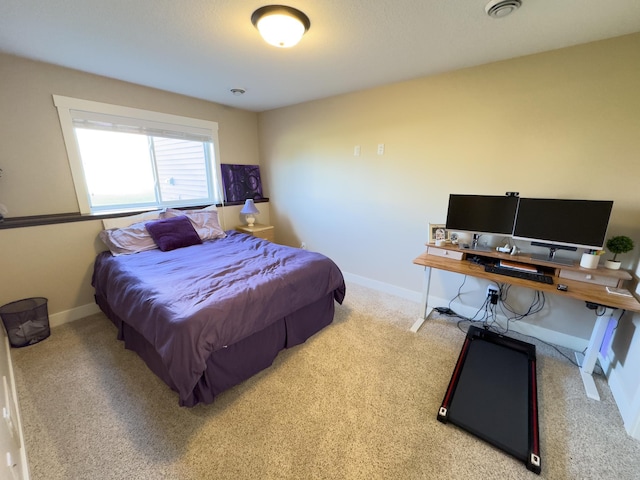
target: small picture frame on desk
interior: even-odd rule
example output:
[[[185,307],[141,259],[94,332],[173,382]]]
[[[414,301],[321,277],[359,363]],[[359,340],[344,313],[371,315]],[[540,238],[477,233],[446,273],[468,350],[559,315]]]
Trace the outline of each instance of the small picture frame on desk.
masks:
[[[449,233],[446,229],[444,224],[433,224],[429,223],[429,243],[434,244],[438,242],[447,242],[449,239]]]

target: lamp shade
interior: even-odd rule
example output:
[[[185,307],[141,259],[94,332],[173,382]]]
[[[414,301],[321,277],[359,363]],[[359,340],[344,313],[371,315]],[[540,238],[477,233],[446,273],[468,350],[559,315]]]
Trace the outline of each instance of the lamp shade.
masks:
[[[252,14],[251,21],[258,30],[265,41],[274,46],[282,48],[287,48],[296,45],[301,39],[310,26],[309,18],[302,12],[294,8],[281,5],[270,5],[259,8]]]
[[[240,213],[243,214],[256,214],[260,213],[259,211],[255,205],[253,199],[247,199]]]

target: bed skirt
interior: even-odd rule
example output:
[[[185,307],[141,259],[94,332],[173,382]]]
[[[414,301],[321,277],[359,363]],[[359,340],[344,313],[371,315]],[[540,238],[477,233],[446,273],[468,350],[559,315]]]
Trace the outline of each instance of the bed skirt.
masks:
[[[279,352],[285,348],[290,348],[300,344],[332,322],[335,312],[334,293],[332,292],[319,300],[273,323],[261,330],[233,344],[213,352],[206,362],[206,369],[189,396],[179,401],[180,406],[191,407],[199,403],[207,404],[212,403],[217,395],[249,378],[272,364]],[[177,391],[159,355],[148,341],[139,333],[115,314],[102,296],[95,295],[96,303],[118,329],[118,339],[124,341],[125,348],[134,351],[142,358],[149,368],[173,390]]]

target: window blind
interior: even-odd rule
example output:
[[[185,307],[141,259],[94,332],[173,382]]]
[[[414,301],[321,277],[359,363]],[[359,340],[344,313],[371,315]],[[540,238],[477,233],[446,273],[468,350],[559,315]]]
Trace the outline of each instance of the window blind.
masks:
[[[100,130],[108,130],[117,132],[138,134],[156,137],[179,139],[200,142],[212,142],[213,140],[210,130],[189,125],[172,124],[143,119],[126,117],[94,112],[90,112],[70,109],[69,111],[72,118],[72,123],[75,128],[82,128]]]

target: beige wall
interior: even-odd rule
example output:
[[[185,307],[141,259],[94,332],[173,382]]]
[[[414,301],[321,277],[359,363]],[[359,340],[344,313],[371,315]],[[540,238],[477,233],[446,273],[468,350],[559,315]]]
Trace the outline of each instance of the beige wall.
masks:
[[[257,164],[258,157],[257,114],[183,96],[7,55],[0,54],[0,166],[4,174],[0,181],[0,202],[9,208],[9,217],[76,212],[78,208],[59,122],[52,98],[55,94],[197,118],[218,122],[221,163]],[[0,304],[32,296],[46,296],[49,300],[49,311],[55,316],[70,311],[69,316],[76,316],[73,311],[84,312],[93,302],[93,290],[90,284],[93,261],[96,253],[104,248],[96,237],[102,225],[98,220],[78,223],[0,230]],[[231,223],[238,214],[231,210],[223,216]]]
[[[424,272],[411,261],[424,249],[429,223],[444,223],[449,193],[501,194],[517,190],[522,196],[597,199],[612,199],[615,203],[608,233],[632,236],[638,248],[622,257],[624,268],[637,269],[640,249],[640,33],[614,39],[415,80],[262,113],[259,117],[261,166],[272,203],[271,214],[278,240],[295,246],[301,242],[332,257],[348,276],[378,288],[418,298]],[[638,314],[625,316],[609,353],[612,387],[628,431],[640,439],[640,390],[632,360],[639,356]],[[595,318],[581,303],[548,294],[544,310],[525,322],[518,322],[510,327],[580,351],[586,346]],[[462,275],[436,271],[432,272],[431,304],[446,306],[462,284]],[[487,283],[470,277],[464,285],[462,298],[451,306],[460,313],[471,315],[483,304]],[[512,288],[508,301],[522,312],[531,304],[532,290]],[[377,144],[385,144],[385,155],[376,155]],[[361,146],[361,156],[353,156],[355,145]],[[520,248],[531,249],[522,241]]]
[[[421,289],[422,271],[411,262],[423,249],[430,223],[444,223],[449,193],[501,194],[515,190],[524,196],[615,200],[609,233],[630,235],[640,245],[640,89],[639,34],[619,38],[420,79],[262,113],[259,117],[261,160],[272,203],[271,214],[279,241],[297,246],[302,240],[311,248],[330,255],[345,272],[415,293]],[[585,309],[554,295],[544,312],[530,323],[587,339],[593,322],[584,321]],[[454,274],[437,273],[432,294],[443,299],[453,299],[462,280]],[[484,283],[471,280],[466,287],[482,294],[463,298],[468,307],[479,307],[484,297]],[[637,265],[640,248],[622,258],[627,268]],[[377,144],[385,144],[385,155],[376,155]],[[353,156],[355,145],[361,145],[361,156]],[[531,301],[524,293],[522,306]]]
[[[258,163],[257,114],[196,99],[38,62],[7,55],[0,54],[0,103],[2,114],[0,118],[0,167],[5,171],[0,183],[0,202],[8,207],[10,217],[45,214],[77,212],[78,208],[57,113],[51,96],[55,94],[219,122],[220,155],[222,163]]]
[[[640,34],[425,78],[267,112],[259,115],[191,98],[0,54],[0,167],[5,171],[0,183],[0,203],[8,205],[10,217],[78,211],[60,128],[51,95],[56,94],[218,121],[222,163],[260,163],[271,203],[261,221],[275,224],[277,241],[297,246],[301,242],[332,257],[346,274],[375,286],[411,296],[419,294],[423,272],[410,261],[424,249],[428,223],[444,223],[449,193],[499,194],[518,190],[521,195],[615,200],[610,233],[631,235],[639,247],[623,258],[625,267],[636,269],[640,255],[639,159],[640,151]],[[0,304],[29,296],[49,297],[49,309],[56,318],[76,317],[94,304],[90,282],[94,255],[103,248],[96,236],[101,227],[99,220],[80,223],[0,230]],[[529,322],[535,327],[551,330],[559,344],[587,338],[593,324],[581,305],[553,295],[543,312]],[[636,328],[620,329],[632,338],[616,339],[611,356],[619,377],[626,377],[625,362],[638,356],[628,346],[638,344]],[[434,273],[432,295],[446,302],[455,296],[462,279],[454,274]],[[465,285],[461,308],[474,309],[482,303],[485,283],[470,278]],[[513,302],[524,307],[530,302],[530,291],[520,291]],[[238,212],[230,210],[221,216],[230,224],[238,219]],[[637,405],[640,393],[632,387],[628,396]],[[385,155],[375,154],[379,143],[385,143]],[[361,156],[353,156],[354,145],[361,145]]]

